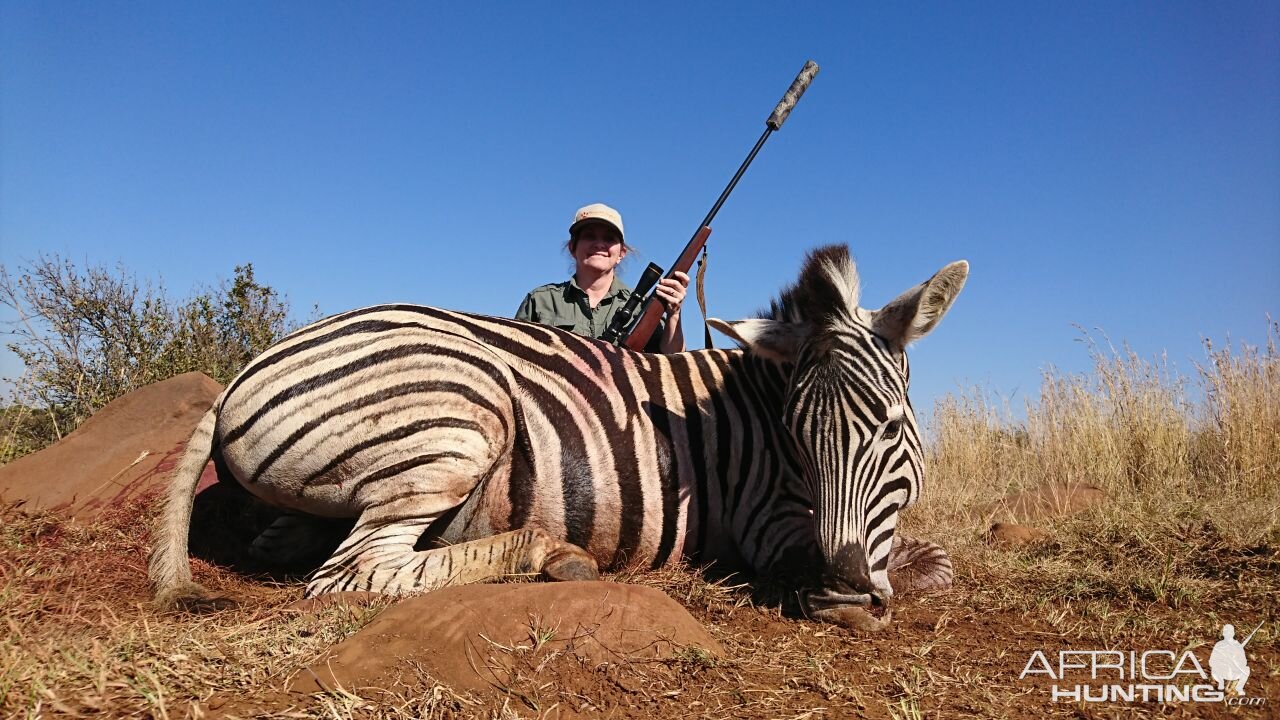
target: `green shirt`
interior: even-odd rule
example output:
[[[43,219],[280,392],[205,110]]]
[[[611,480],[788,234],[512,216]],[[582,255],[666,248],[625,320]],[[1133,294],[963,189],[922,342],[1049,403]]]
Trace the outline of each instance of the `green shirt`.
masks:
[[[617,312],[634,292],[615,276],[610,287],[595,309],[591,308],[588,296],[572,277],[567,281],[540,286],[527,294],[515,314],[515,319],[553,326],[586,337],[599,338],[609,326]],[[658,352],[665,324],[661,322],[644,350],[651,352]]]

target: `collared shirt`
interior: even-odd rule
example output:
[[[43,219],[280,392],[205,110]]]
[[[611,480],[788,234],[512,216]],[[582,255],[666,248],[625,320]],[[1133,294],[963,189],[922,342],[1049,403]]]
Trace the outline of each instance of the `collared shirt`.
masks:
[[[609,326],[617,312],[634,292],[631,288],[614,276],[609,290],[593,310],[588,296],[572,276],[568,281],[540,286],[527,294],[515,314],[515,319],[549,325],[587,337],[599,338]],[[664,328],[665,320],[659,326],[644,349],[648,352],[658,352]]]

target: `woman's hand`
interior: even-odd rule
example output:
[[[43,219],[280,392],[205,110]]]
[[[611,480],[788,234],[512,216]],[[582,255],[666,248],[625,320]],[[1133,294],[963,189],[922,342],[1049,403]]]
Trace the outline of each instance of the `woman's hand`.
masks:
[[[690,282],[689,276],[685,272],[676,271],[669,277],[663,278],[655,288],[655,293],[664,306],[666,314],[670,319],[679,316],[681,305],[686,296],[688,286]]]

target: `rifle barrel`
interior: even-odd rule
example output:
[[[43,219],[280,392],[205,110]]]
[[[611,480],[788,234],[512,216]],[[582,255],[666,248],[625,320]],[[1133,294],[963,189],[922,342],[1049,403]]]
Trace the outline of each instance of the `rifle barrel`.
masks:
[[[818,64],[808,60],[765,124],[766,128],[687,244],[681,254],[681,259],[688,257],[688,263],[683,265],[679,259],[665,277],[670,277],[677,271],[686,272],[692,264],[693,256],[701,247],[710,231],[710,224],[770,135],[780,127],[819,71]],[[656,325],[655,306],[655,297],[651,294],[645,302],[641,317],[623,340],[628,347],[643,346],[649,336],[639,337],[646,332],[651,334]]]
[[[699,230],[705,226],[710,226],[711,222],[735,187],[757,154],[773,131],[773,127],[767,127],[729,183],[699,226]]]

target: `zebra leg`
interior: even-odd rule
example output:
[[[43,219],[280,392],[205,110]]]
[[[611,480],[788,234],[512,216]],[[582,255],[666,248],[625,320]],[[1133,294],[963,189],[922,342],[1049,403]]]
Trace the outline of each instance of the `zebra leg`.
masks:
[[[362,517],[338,551],[315,573],[306,590],[307,598],[331,592],[359,590],[395,594],[425,592],[445,586],[492,581],[511,576],[545,573],[554,580],[593,579],[597,576],[595,561],[582,549],[553,537],[542,528],[527,528],[473,541],[422,551],[413,551],[414,543],[435,517],[394,520],[373,520]]]
[[[307,561],[317,562],[332,553],[342,536],[337,530],[344,522],[286,510],[253,540],[248,552],[253,559],[270,567],[282,568],[299,566]]]
[[[912,591],[940,590],[951,587],[954,574],[953,566],[945,550],[934,543],[899,534],[895,536],[888,560],[888,570],[890,583],[895,592]]]

